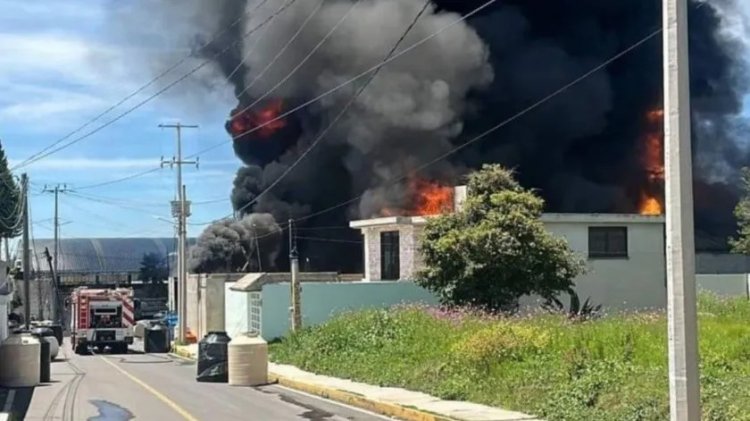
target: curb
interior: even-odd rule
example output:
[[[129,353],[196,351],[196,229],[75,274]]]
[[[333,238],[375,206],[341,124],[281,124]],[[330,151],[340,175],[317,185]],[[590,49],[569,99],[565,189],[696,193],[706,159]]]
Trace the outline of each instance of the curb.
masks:
[[[454,419],[429,413],[395,404],[375,400],[350,392],[291,379],[285,377],[271,372],[269,372],[269,381],[289,388],[362,409],[385,416],[394,417],[400,420],[409,421],[457,421]]]
[[[340,390],[335,388],[327,387],[288,378],[269,371],[269,383],[274,383],[292,389],[369,411],[382,415],[392,417],[406,421],[456,421],[455,419],[437,415],[411,408],[395,404],[375,400],[353,393]],[[178,348],[173,348],[171,354],[180,358],[195,361],[195,357],[188,352]]]

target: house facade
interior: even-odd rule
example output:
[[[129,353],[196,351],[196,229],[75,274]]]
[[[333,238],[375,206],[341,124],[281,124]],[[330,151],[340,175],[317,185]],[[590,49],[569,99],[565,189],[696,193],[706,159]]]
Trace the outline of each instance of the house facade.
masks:
[[[566,240],[573,250],[587,262],[587,272],[575,280],[576,291],[582,299],[590,297],[593,302],[614,309],[664,308],[666,303],[665,221],[663,216],[648,216],[625,214],[551,214],[543,214],[541,219],[548,231]],[[413,280],[423,264],[419,251],[420,238],[427,221],[426,217],[389,217],[350,222],[350,227],[360,230],[363,236],[365,263],[364,281]],[[526,297],[522,303],[529,306],[535,306],[539,300],[534,297]]]

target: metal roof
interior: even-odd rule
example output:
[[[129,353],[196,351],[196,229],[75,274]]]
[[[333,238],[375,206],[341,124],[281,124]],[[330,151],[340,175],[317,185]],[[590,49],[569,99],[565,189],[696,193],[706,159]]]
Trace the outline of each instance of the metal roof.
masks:
[[[91,238],[87,239],[63,239],[59,240],[58,263],[58,274],[73,273],[114,273],[139,272],[141,262],[145,254],[154,253],[165,257],[176,250],[176,242],[174,238]],[[32,245],[32,269],[43,273],[49,271],[44,252],[47,247],[50,253],[54,254],[54,239],[35,239]]]

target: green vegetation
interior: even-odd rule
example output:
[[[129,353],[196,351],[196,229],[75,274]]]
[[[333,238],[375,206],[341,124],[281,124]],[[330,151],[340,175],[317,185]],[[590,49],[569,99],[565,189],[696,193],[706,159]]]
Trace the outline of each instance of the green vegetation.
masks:
[[[15,179],[10,171],[7,158],[1,144],[0,145],[0,239],[11,239],[21,234],[21,225],[18,223],[21,209],[21,193]]]
[[[741,200],[735,207],[734,214],[737,220],[738,230],[737,237],[730,239],[730,244],[734,253],[750,255],[750,168],[742,168],[742,186],[743,194]]]
[[[589,321],[559,315],[541,314],[525,317],[503,318],[462,310],[404,307],[383,311],[367,311],[343,315],[322,326],[309,328],[271,347],[274,361],[295,365],[305,370],[379,385],[400,387],[429,393],[445,399],[467,400],[537,415],[549,420],[668,420],[668,396],[666,320],[663,314],[651,313],[611,316]],[[744,299],[728,300],[702,295],[700,302],[701,373],[704,420],[750,420],[750,302]]]
[[[437,294],[445,304],[475,306],[490,310],[511,312],[515,310],[520,296],[537,295],[550,300],[561,292],[570,290],[575,277],[583,272],[584,264],[569,248],[565,241],[548,233],[540,219],[544,206],[544,201],[532,191],[521,188],[511,172],[498,165],[485,165],[482,169],[471,174],[468,180],[468,199],[460,211],[439,216],[428,221],[422,239],[421,251],[425,268],[418,276],[417,283]]]

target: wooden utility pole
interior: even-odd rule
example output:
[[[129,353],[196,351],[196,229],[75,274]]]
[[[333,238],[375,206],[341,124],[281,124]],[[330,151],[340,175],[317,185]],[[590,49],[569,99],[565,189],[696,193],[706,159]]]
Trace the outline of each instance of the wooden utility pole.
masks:
[[[30,261],[30,234],[29,230],[30,226],[29,218],[28,185],[28,178],[26,174],[23,174],[21,180],[23,211],[22,217],[23,221],[22,247],[23,249],[23,270],[24,292],[24,308],[25,327],[28,331],[30,327],[31,308],[30,289],[31,266]]]
[[[696,299],[692,164],[688,40],[688,0],[663,0],[664,86],[666,203],[668,311],[670,410],[672,421],[697,421],[701,419],[698,354],[697,309]]]
[[[299,277],[299,259],[295,241],[294,238],[294,222],[291,218],[289,221],[289,237],[290,259],[291,281],[291,304],[292,326],[292,331],[296,332],[302,329],[301,303],[301,289]]]
[[[178,341],[184,344],[187,329],[186,314],[187,310],[186,301],[187,272],[186,255],[187,218],[190,212],[189,203],[186,203],[186,190],[182,180],[182,165],[194,165],[198,166],[198,160],[194,161],[184,161],[182,154],[182,143],[181,134],[183,128],[197,128],[200,126],[194,125],[184,125],[180,123],[175,124],[159,125],[160,128],[172,128],[176,129],[176,143],[177,155],[167,162],[162,158],[162,167],[167,166],[177,169],[177,201],[172,202],[172,212],[177,221],[178,241],[178,289],[177,294],[178,320],[179,324],[178,331]]]

